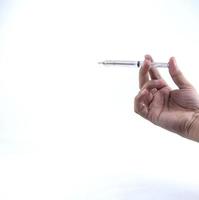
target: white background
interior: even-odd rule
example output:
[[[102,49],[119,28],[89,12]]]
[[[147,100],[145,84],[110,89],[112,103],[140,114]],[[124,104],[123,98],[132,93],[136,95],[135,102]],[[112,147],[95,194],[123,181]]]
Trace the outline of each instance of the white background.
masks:
[[[133,100],[138,91],[138,70],[127,68],[106,68],[98,65],[97,62],[106,59],[142,60],[145,53],[150,53],[156,61],[167,62],[170,56],[175,56],[180,67],[190,81],[199,89],[198,71],[199,33],[199,16],[198,11],[199,5],[197,1],[181,1],[105,0],[70,0],[66,1],[24,0],[16,1],[0,1],[0,95],[0,200],[15,199],[46,199],[97,200],[190,199],[199,199],[199,177],[198,173],[199,165],[198,157],[199,153],[199,145],[155,126],[133,113]],[[170,78],[166,69],[161,69],[161,73],[170,84],[175,87]]]

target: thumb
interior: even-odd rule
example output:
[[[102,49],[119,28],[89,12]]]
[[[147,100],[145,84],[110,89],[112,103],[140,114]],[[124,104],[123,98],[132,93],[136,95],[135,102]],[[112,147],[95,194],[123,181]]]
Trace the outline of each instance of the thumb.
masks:
[[[176,61],[174,57],[171,57],[168,64],[169,64],[169,72],[173,80],[177,86],[181,89],[189,88],[193,88],[193,87],[187,80],[184,76],[182,72],[181,72],[177,66],[177,65]]]

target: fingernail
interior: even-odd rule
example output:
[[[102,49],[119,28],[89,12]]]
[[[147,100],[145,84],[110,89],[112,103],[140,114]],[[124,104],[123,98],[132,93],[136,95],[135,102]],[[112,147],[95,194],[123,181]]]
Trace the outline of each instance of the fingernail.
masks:
[[[152,55],[146,54],[145,57],[145,59],[150,60],[152,63],[153,61],[153,60],[151,56]]]
[[[148,111],[147,110],[147,106],[143,103],[141,103],[140,108],[140,112],[141,116],[146,117]]]

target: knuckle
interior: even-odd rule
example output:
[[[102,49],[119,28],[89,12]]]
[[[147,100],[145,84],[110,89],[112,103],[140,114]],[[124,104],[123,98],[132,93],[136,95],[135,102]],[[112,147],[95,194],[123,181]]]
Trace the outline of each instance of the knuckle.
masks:
[[[154,81],[156,80],[149,80],[148,83],[147,81],[143,87],[144,88],[148,88],[152,86],[153,84],[154,86]]]
[[[139,98],[139,97],[137,94],[134,99],[135,104],[138,100]]]

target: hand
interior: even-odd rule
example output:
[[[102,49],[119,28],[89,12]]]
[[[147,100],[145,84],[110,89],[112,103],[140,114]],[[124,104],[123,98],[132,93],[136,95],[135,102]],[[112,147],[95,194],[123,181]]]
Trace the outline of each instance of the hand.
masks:
[[[161,76],[156,68],[150,66],[153,61],[152,57],[146,54],[144,63],[140,70],[139,75],[139,81],[140,91],[135,98],[134,107],[135,112],[147,119],[153,123],[170,131],[175,132],[187,138],[199,141],[199,132],[197,136],[197,134],[191,132],[192,127],[195,121],[199,115],[199,96],[194,88],[186,79],[182,73],[177,66],[175,58],[170,58],[169,63],[169,72],[173,80],[179,89],[175,90],[172,90]],[[148,79],[150,75],[151,80]]]

